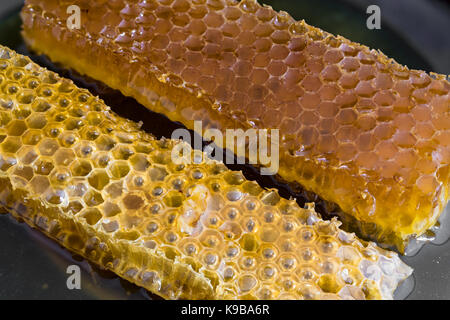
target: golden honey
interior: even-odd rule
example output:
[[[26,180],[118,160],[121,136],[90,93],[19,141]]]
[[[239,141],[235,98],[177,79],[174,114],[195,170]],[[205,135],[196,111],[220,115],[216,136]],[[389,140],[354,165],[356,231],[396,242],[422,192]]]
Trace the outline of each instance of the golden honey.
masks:
[[[145,106],[193,129],[193,120],[202,120],[204,128],[280,129],[280,169],[278,173],[282,180],[300,185],[329,202],[337,204],[344,213],[343,220],[360,230],[365,236],[403,251],[409,239],[420,235],[435,224],[448,198],[450,153],[449,144],[450,112],[449,83],[444,76],[408,69],[379,52],[295,20],[285,12],[277,12],[252,0],[139,0],[91,1],[27,0],[22,12],[25,39],[32,49],[47,55],[53,60],[103,82],[127,95],[135,98]],[[68,3],[81,7],[81,28],[69,30],[66,25]]]
[[[0,45],[0,212],[4,209],[38,229],[70,250],[136,284],[169,299],[389,299],[400,281],[409,276],[412,270],[403,263],[395,253],[382,250],[374,244],[358,240],[354,235],[340,230],[338,220],[324,221],[315,213],[313,206],[301,209],[295,201],[281,198],[275,190],[262,189],[257,183],[245,179],[241,172],[230,171],[223,164],[199,156],[199,151],[191,151],[197,161],[191,164],[175,165],[171,157],[171,150],[183,141],[159,140],[139,129],[138,125],[114,114],[102,101],[85,90],[33,63],[30,59]]]

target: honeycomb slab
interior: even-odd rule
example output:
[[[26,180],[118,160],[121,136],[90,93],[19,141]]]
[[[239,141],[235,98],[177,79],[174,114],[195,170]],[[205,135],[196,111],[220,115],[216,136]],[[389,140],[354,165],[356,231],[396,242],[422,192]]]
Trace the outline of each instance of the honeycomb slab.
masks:
[[[408,69],[376,51],[295,20],[285,12],[279,12],[250,0],[191,0],[89,1],[27,0],[22,12],[25,39],[34,50],[47,55],[53,60],[103,82],[155,111],[162,113],[193,130],[193,120],[202,120],[205,128],[280,129],[280,177],[287,182],[297,183],[329,202],[337,204],[343,212],[343,220],[369,238],[403,251],[409,239],[421,235],[435,224],[448,199],[450,150],[449,83],[444,76]],[[66,22],[70,15],[65,12],[69,3],[81,7],[81,29],[67,29]]]
[[[209,159],[198,151],[192,151],[195,162],[191,164],[176,164],[172,159],[172,149],[185,142],[170,140],[158,140],[139,129],[137,124],[117,116],[97,97],[35,64],[28,58],[0,45],[0,211],[6,210],[83,257],[154,293],[170,299],[390,299],[398,283],[410,275],[412,270],[401,261],[396,254],[359,240],[353,235],[340,230],[337,220],[323,221],[311,206],[301,209],[294,200],[281,199],[276,191],[263,189],[256,183],[245,179],[241,172],[230,171],[222,164]]]

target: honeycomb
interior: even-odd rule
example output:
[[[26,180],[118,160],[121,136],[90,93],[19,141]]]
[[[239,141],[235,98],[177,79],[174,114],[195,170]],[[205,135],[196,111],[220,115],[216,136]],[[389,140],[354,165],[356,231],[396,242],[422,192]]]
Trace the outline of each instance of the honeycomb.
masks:
[[[298,184],[331,203],[337,204],[343,212],[342,219],[369,238],[403,251],[410,238],[420,235],[434,225],[448,199],[450,151],[449,83],[444,76],[407,69],[381,53],[297,21],[284,11],[279,12],[250,0],[130,0],[98,1],[27,0],[22,12],[25,39],[34,50],[46,54],[53,60],[98,80],[135,98],[145,106],[193,129],[193,120],[202,120],[204,128],[280,129],[280,179]],[[69,30],[66,26],[68,4],[78,4],[81,9],[81,29]]]
[[[171,157],[173,148],[185,142],[165,139],[159,140],[140,130],[138,125],[116,115],[98,98],[91,95],[87,90],[78,88],[70,81],[40,67],[27,58],[5,47],[0,46],[0,211],[6,210],[78,254],[132,282],[168,299],[365,299],[390,299],[398,283],[410,275],[412,270],[402,262],[396,254],[359,240],[353,235],[340,230],[338,220],[324,221],[316,214],[312,205],[301,209],[295,201],[281,198],[275,190],[262,189],[256,182],[246,180],[241,172],[227,170],[224,164],[209,159],[199,151],[190,150],[196,162],[189,164],[176,164]]]

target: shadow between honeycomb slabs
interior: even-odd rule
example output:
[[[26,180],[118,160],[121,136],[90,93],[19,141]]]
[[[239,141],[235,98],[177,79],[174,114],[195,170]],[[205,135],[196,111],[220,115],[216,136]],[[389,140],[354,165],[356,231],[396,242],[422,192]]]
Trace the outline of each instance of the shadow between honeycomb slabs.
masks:
[[[298,204],[302,207],[307,203],[311,202],[315,203],[315,210],[325,219],[336,217],[342,222],[342,229],[349,232],[353,232],[360,238],[367,241],[373,241],[383,248],[393,250],[401,254],[416,254],[423,245],[434,240],[439,229],[439,222],[420,237],[413,236],[406,240],[400,238],[391,230],[385,228],[381,229],[377,224],[360,221],[342,211],[337,205],[321,198],[316,194],[304,189],[299,183],[286,182],[279,176],[260,176],[258,167],[246,164],[238,164],[234,156],[234,164],[225,164],[229,169],[242,172],[247,179],[256,181],[264,188],[277,188],[281,196],[288,199],[295,198]],[[120,91],[111,88],[99,81],[80,74],[75,71],[54,63],[46,55],[37,55],[27,49],[23,44],[19,51],[27,55],[35,62],[59,74],[63,77],[71,79],[80,87],[88,89],[91,93],[100,97],[116,114],[142,124],[141,128],[159,138],[165,137],[170,138],[173,131],[180,128],[187,129],[180,123],[171,121],[164,115],[149,110],[132,98],[124,96]],[[195,142],[195,138],[202,142],[202,148],[211,142],[204,141],[196,132],[189,130],[191,137],[191,142]],[[199,147],[191,143],[193,148]]]

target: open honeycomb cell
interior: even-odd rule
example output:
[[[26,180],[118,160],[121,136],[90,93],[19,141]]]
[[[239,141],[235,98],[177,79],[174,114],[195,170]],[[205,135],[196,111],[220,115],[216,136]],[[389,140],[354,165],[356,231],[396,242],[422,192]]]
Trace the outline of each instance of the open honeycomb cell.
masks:
[[[341,218],[370,238],[403,251],[409,239],[421,235],[435,224],[448,198],[450,153],[449,144],[450,112],[449,83],[444,76],[407,69],[379,52],[295,20],[285,12],[277,12],[252,0],[221,0],[69,1],[82,9],[80,29],[69,30],[66,26],[68,1],[59,0],[27,0],[22,12],[25,39],[34,50],[46,54],[53,60],[98,80],[136,99],[145,106],[193,129],[193,120],[202,120],[204,128],[280,129],[280,169],[278,173],[282,180],[299,184],[328,202],[337,204],[343,212]],[[15,69],[4,76],[11,81],[3,89],[13,93],[23,73]],[[109,148],[104,136],[101,147]],[[8,147],[15,149],[12,140]]]
[[[211,160],[198,151],[191,151],[198,161],[191,164],[175,165],[170,155],[173,148],[183,142],[176,140],[159,140],[140,130],[138,125],[116,115],[98,98],[91,95],[87,90],[78,88],[69,80],[61,78],[9,49],[0,45],[0,65],[6,65],[0,72],[0,79],[5,79],[11,71],[20,72],[22,80],[4,80],[6,85],[14,82],[15,92],[0,93],[0,108],[3,119],[10,119],[0,125],[0,208],[23,220],[74,252],[134,283],[168,299],[323,299],[327,298],[358,299],[390,299],[399,282],[409,276],[412,270],[403,263],[396,254],[379,248],[373,243],[364,242],[341,230],[338,220],[324,221],[316,214],[312,205],[301,209],[295,201],[281,198],[275,190],[262,189],[257,183],[245,179],[241,172],[230,171],[224,164]],[[40,105],[44,106],[37,111],[31,100],[37,101],[43,86],[47,92]],[[33,97],[25,102],[19,100],[24,90]],[[26,143],[31,135],[42,137],[38,143]],[[59,124],[79,121],[78,125],[65,129]],[[32,125],[34,117],[45,124],[39,129]],[[33,77],[34,88],[29,92],[29,77]],[[65,141],[67,137],[74,137],[69,147]]]

